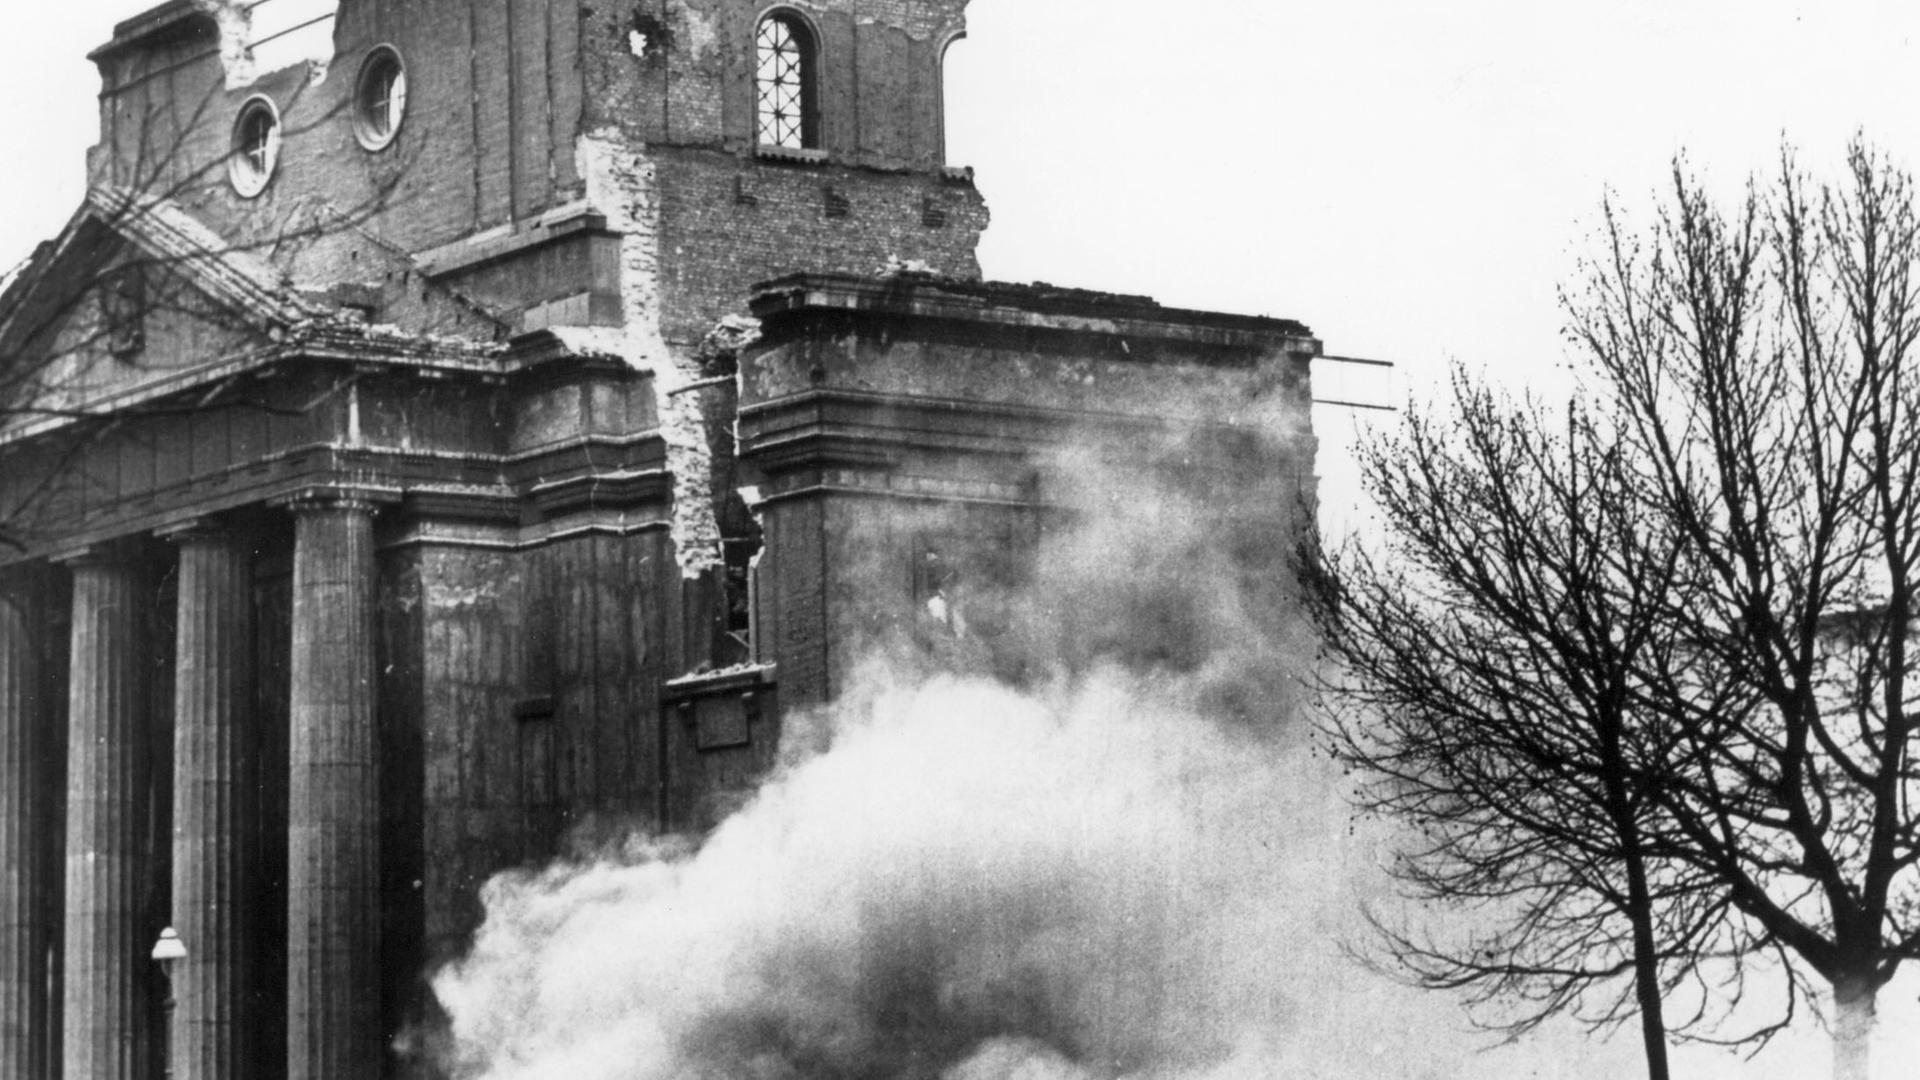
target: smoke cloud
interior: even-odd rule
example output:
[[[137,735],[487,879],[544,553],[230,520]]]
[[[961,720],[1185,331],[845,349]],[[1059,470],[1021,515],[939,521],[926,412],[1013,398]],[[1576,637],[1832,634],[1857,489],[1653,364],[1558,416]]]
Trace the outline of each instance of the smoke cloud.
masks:
[[[1289,609],[1285,541],[1293,515],[1310,512],[1285,469],[1196,469],[1197,447],[1177,443],[1130,456],[1090,443],[1047,463],[1037,485],[1064,513],[1047,519],[1034,557],[1020,568],[956,567],[917,625],[884,642],[832,709],[786,719],[782,764],[751,800],[701,842],[643,837],[541,870],[500,874],[483,889],[486,918],[468,954],[432,980],[448,1026],[434,1036],[441,1068],[460,1080],[1245,1080],[1298,1076],[1614,1077],[1642,1069],[1631,1037],[1602,1043],[1553,1024],[1525,1043],[1491,1048],[1448,997],[1406,989],[1354,962],[1343,946],[1364,941],[1363,905],[1391,904],[1378,870],[1383,831],[1351,819],[1336,770],[1315,752],[1291,682],[1312,659]],[[1691,1074],[1761,1075],[1740,1059],[1717,1053],[1681,1059]],[[935,514],[895,533],[953,526]]]
[[[936,678],[917,686],[882,686],[836,716],[831,749],[783,773],[693,854],[642,843],[591,863],[496,879],[484,895],[490,917],[471,955],[435,983],[454,1024],[460,1074],[493,1078],[812,1077],[1074,1077],[1187,1073],[1225,1061],[1255,1033],[1290,1026],[1298,1005],[1280,992],[1279,955],[1234,947],[1246,926],[1269,921],[1261,909],[1338,868],[1278,857],[1301,785],[1271,785],[1287,766],[1266,746],[1172,711],[1133,679],[1113,673],[1072,692],[1021,695],[988,681]],[[1272,767],[1246,768],[1249,754]]]

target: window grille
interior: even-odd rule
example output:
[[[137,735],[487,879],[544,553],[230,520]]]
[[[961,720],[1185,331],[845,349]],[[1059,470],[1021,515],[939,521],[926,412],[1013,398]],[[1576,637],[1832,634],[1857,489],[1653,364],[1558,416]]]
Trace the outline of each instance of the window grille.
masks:
[[[804,25],[792,17],[776,15],[761,21],[757,38],[758,143],[765,145],[808,150],[817,146],[817,122],[813,83],[813,42]]]
[[[270,114],[261,109],[248,116],[242,128],[242,152],[245,159],[245,167],[250,173],[263,176],[270,172],[273,144],[274,122]]]

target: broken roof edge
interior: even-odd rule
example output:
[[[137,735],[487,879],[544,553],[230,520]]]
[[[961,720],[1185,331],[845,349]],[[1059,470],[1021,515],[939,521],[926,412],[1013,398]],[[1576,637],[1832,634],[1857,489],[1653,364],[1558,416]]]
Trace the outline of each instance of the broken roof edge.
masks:
[[[1296,320],[1162,306],[1150,297],[1053,286],[1049,284],[969,280],[911,271],[878,277],[834,272],[801,272],[755,284],[750,297],[750,310],[768,324],[807,313],[854,313],[959,320],[1029,328],[1191,341],[1226,347],[1269,347],[1278,339],[1296,339],[1300,344],[1288,350],[1319,354],[1320,345],[1306,325]]]
[[[218,35],[217,25],[211,13],[195,0],[168,0],[116,24],[108,41],[96,47],[87,54],[88,60],[96,62],[167,32],[186,27],[197,17],[205,23],[199,29]]]

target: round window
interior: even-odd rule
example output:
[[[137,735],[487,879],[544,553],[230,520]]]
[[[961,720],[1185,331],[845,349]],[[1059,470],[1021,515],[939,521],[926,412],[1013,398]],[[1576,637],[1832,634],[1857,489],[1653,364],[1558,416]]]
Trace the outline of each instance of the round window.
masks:
[[[280,124],[277,110],[269,98],[255,96],[242,106],[233,129],[229,165],[230,181],[238,194],[249,198],[259,195],[271,180],[277,161],[280,144]]]
[[[390,46],[380,46],[372,51],[362,65],[356,88],[354,119],[355,132],[362,146],[369,150],[378,150],[389,144],[399,131],[405,111],[407,88],[406,74],[398,54]]]

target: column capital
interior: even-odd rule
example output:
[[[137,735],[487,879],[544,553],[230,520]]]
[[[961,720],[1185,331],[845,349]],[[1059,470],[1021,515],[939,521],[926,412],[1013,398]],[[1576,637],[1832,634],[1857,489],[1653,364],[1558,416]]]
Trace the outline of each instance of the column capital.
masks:
[[[128,558],[132,549],[131,538],[121,537],[112,539],[79,544],[74,546],[57,550],[49,554],[48,562],[71,570],[86,566],[122,561]]]
[[[297,514],[329,512],[357,512],[371,515],[383,506],[399,504],[402,493],[396,489],[334,484],[323,484],[303,488],[271,500],[269,506],[290,510]]]
[[[157,528],[153,533],[157,538],[179,544],[191,542],[222,539],[232,535],[233,529],[222,519],[209,516],[199,516]]]

